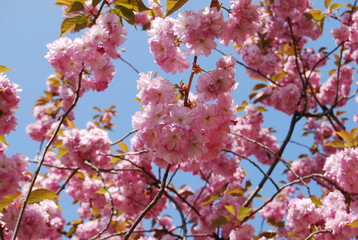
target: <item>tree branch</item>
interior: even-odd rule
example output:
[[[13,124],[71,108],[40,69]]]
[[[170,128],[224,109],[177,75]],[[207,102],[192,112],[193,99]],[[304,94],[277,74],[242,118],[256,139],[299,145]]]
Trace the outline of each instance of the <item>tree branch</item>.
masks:
[[[57,135],[62,125],[66,118],[76,105],[80,96],[81,85],[82,75],[84,71],[84,66],[83,66],[79,74],[79,76],[77,88],[75,92],[75,97],[72,104],[66,112],[62,115],[54,132],[50,139],[46,145],[41,156],[41,160],[40,160],[34,173],[34,175],[30,184],[26,195],[22,206],[15,226],[12,238],[12,240],[15,240],[17,235],[26,206],[30,195],[32,190],[43,163],[45,159],[46,154]]]
[[[124,238],[124,240],[128,240],[130,236],[133,232],[137,226],[148,212],[154,207],[164,193],[166,184],[166,180],[168,176],[171,165],[172,164],[168,164],[164,174],[160,188],[157,194],[154,198],[142,212],[133,224],[132,226],[126,234]]]

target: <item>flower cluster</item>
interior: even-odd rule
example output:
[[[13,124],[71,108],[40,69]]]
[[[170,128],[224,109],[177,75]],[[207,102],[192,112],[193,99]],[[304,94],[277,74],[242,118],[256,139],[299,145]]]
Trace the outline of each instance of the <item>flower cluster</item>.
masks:
[[[24,174],[27,172],[28,162],[28,158],[22,154],[16,154],[11,157],[7,157],[4,152],[5,152],[6,148],[1,142],[0,145],[0,180],[1,178],[0,185],[0,201],[4,196],[15,194],[20,187],[20,181],[26,181],[30,178]]]
[[[119,58],[119,53],[115,49],[125,41],[123,35],[127,34],[125,29],[118,23],[119,17],[112,13],[108,12],[98,17],[95,25],[85,31],[83,36],[72,40],[66,37],[60,38],[53,42],[47,45],[49,51],[46,56],[52,66],[59,72],[69,81],[73,83],[76,83],[83,68],[87,69],[92,73],[92,77],[84,78],[84,88],[87,88],[98,91],[102,91],[107,88],[110,81],[112,80],[114,72],[114,67],[111,62],[111,58]]]
[[[17,123],[16,119],[14,115],[14,110],[18,108],[18,104],[21,98],[16,95],[21,91],[21,90],[17,88],[18,86],[10,81],[7,77],[7,76],[2,73],[0,73],[0,135],[8,134],[9,133],[14,130]]]
[[[185,71],[189,66],[187,59],[189,53],[197,56],[202,55],[206,56],[210,55],[212,50],[217,46],[215,39],[220,39],[226,46],[231,40],[236,44],[242,44],[247,37],[255,34],[259,27],[259,16],[258,7],[252,4],[250,0],[235,0],[231,2],[231,10],[228,21],[224,21],[223,15],[215,8],[205,8],[197,13],[193,11],[186,11],[179,14],[177,19],[167,17],[163,19],[158,17],[151,22],[151,29],[147,32],[151,37],[149,40],[150,50],[154,57],[154,60],[164,71],[173,73]],[[185,44],[188,50],[183,50],[180,46],[181,43]]]
[[[167,80],[160,77],[152,77],[151,73],[146,74],[140,73],[141,77],[138,82],[138,96],[144,105],[144,112],[137,112],[133,118],[133,127],[139,130],[136,138],[132,141],[141,142],[142,148],[155,150],[155,155],[154,159],[159,158],[164,161],[170,163],[192,162],[201,159],[214,159],[220,151],[223,144],[223,139],[234,119],[234,111],[233,101],[227,93],[231,91],[235,85],[234,76],[234,63],[232,57],[224,57],[217,62],[218,69],[210,74],[204,74],[199,77],[197,88],[198,94],[195,100],[196,105],[193,109],[184,107],[182,101],[174,101],[176,96],[173,90],[174,86]],[[205,104],[206,101],[218,99],[217,104]],[[212,75],[216,75],[215,79]],[[143,149],[135,149],[140,151]]]
[[[343,189],[348,192],[354,193],[358,193],[357,175],[358,167],[358,149],[352,148],[346,148],[336,153],[329,156],[326,161],[324,167],[324,171],[325,171],[324,175],[339,185]]]
[[[21,240],[32,239],[48,239],[53,240],[61,238],[61,233],[57,230],[63,230],[65,223],[65,221],[61,215],[61,212],[58,206],[55,202],[51,200],[45,199],[38,203],[30,204],[26,207],[22,221],[18,232],[17,239]],[[5,208],[3,216],[1,217],[1,221],[6,222],[5,227],[4,236],[6,240],[11,239],[18,215],[22,204],[12,203]]]
[[[304,238],[309,234],[311,229],[324,229],[333,232],[329,233],[322,233],[315,235],[315,239],[321,240],[326,239],[333,240],[346,239],[350,239],[358,234],[357,228],[347,225],[358,218],[358,214],[356,204],[349,205],[351,206],[346,208],[345,197],[337,190],[329,193],[321,199],[322,204],[317,206],[308,198],[295,198],[290,201],[286,224],[289,230],[297,234],[300,238]]]

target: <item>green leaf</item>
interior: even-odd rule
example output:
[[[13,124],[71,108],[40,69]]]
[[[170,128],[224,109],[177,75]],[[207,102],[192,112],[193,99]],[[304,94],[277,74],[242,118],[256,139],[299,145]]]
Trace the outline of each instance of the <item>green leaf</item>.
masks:
[[[114,13],[118,16],[126,20],[129,24],[134,25],[135,25],[135,16],[133,12],[134,11],[123,6],[117,5],[116,4],[115,8],[110,10],[110,12]]]
[[[244,191],[241,189],[240,189],[234,188],[236,189],[232,189],[228,191],[227,192],[227,193],[233,196],[243,196],[245,192],[246,191]]]
[[[167,0],[166,5],[166,16],[168,16],[175,12],[177,10],[181,8],[188,0]]]
[[[125,152],[128,152],[129,150],[129,149],[126,143],[122,142],[120,142],[116,144]]]
[[[96,193],[101,194],[106,194],[107,192],[107,190],[103,187],[101,188],[96,191]]]
[[[68,153],[68,150],[64,148],[60,148],[58,152],[56,157],[59,158],[63,157],[64,156]]]
[[[344,5],[343,3],[335,3],[333,4],[329,7],[330,12],[331,11],[333,11],[335,9],[340,7]]]
[[[7,143],[4,135],[0,135],[0,142],[1,142],[6,145],[9,146],[9,144]]]
[[[74,3],[69,6],[66,12],[69,13],[80,11],[84,10],[84,4],[78,1],[75,1]]]
[[[237,107],[236,110],[238,112],[240,112],[244,110],[246,108],[243,106],[239,106],[241,107]]]
[[[81,14],[78,15],[73,17],[65,18],[61,25],[61,32],[60,37],[61,37],[72,30],[78,31],[86,27],[88,27],[87,26],[89,22],[89,16]]]
[[[356,140],[358,140],[358,126],[357,128],[353,128],[350,132],[350,135]]]
[[[0,203],[0,211],[1,213],[4,209],[5,208],[13,202],[13,200],[6,198],[5,198],[1,200]]]
[[[211,195],[203,199],[203,202],[199,205],[202,206],[203,206],[209,203],[214,201],[220,197],[220,195],[218,194],[214,194],[216,195]]]
[[[271,75],[270,78],[272,81],[277,82],[286,76],[286,73],[282,71],[280,73]]]
[[[310,12],[311,16],[312,14],[313,19],[315,19],[317,21],[322,21],[320,20],[324,19],[325,16],[324,13],[323,14],[321,10],[313,10],[311,11]]]
[[[128,9],[132,10],[136,12],[140,12],[144,11],[149,10],[151,9],[147,8],[141,0],[117,0],[114,2],[116,6],[122,6]]]
[[[57,0],[55,4],[56,5],[70,5],[75,1],[73,0]]]
[[[257,84],[250,90],[253,91],[254,91],[267,87],[267,84],[261,83]]]
[[[0,202],[0,212],[2,212],[4,208],[13,202],[13,200],[14,200],[22,193],[18,192],[12,195],[5,196]]]
[[[237,216],[237,218],[240,222],[241,221],[246,218],[246,217],[250,215],[250,213],[252,210],[252,208],[240,207],[239,212],[239,216]]]
[[[345,144],[345,142],[340,140],[335,140],[330,142],[329,141],[326,145],[326,146],[330,146],[339,148],[343,148],[346,147]]]
[[[236,215],[235,207],[232,205],[224,205],[225,209],[234,216]]]
[[[59,197],[59,196],[54,193],[53,191],[46,189],[37,189],[31,192],[28,200],[28,204],[31,204],[40,202],[46,199],[53,200],[54,200]]]
[[[73,17],[72,18],[68,18],[64,19],[64,20],[61,25],[61,32],[60,37],[61,37],[72,30],[75,29],[77,23],[77,19]]]
[[[12,70],[15,70],[13,69],[5,67],[7,66],[1,65],[0,65],[0,73]]]
[[[211,229],[214,229],[226,223],[231,221],[231,218],[227,216],[222,216],[220,217],[219,217],[213,220],[212,224],[208,227]]]
[[[323,205],[323,203],[316,197],[318,196],[311,196],[311,200],[313,204],[314,203],[316,207]]]
[[[347,225],[353,227],[358,228],[358,219],[357,219],[352,222],[345,225]]]
[[[332,1],[333,0],[325,0],[325,7],[327,10],[330,5]]]
[[[267,109],[261,106],[258,106],[257,109],[258,112],[265,112],[266,110]]]
[[[342,138],[346,140],[350,141],[354,140],[354,136],[351,136],[350,133],[349,133],[346,131],[338,132],[337,130],[336,134],[340,136]]]

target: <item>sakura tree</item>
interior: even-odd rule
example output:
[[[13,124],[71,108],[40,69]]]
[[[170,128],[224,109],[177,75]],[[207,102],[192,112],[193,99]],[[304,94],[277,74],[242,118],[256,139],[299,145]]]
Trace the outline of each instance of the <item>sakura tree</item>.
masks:
[[[258,239],[351,239],[358,236],[358,143],[357,113],[358,89],[354,77],[358,60],[358,0],[343,4],[325,0],[321,10],[308,0],[268,0],[257,2],[250,0],[213,1],[202,3],[195,11],[187,0],[168,0],[164,3],[155,0],[145,3],[140,0],[57,0],[55,4],[63,7],[63,19],[60,37],[47,45],[46,58],[55,71],[47,78],[47,88],[37,101],[33,109],[34,122],[27,126],[26,131],[33,140],[39,143],[40,152],[34,160],[20,153],[10,156],[5,153],[8,147],[5,137],[14,131],[17,123],[14,113],[18,107],[20,87],[3,74],[10,69],[0,64],[0,239],[126,239],[199,239],[226,239],[235,240]],[[109,134],[116,136],[113,120],[116,116],[115,100],[106,109],[94,108],[98,112],[83,129],[75,127],[79,114],[75,107],[89,91],[102,92],[110,88],[115,72],[114,61],[122,61],[137,73],[137,100],[142,106],[132,117],[133,130],[124,136],[113,139]],[[126,37],[136,28],[146,32],[149,39],[143,39],[158,68],[148,72],[140,72],[140,63],[125,61]],[[72,199],[79,219],[64,219],[59,199],[62,195]],[[195,176],[200,186],[195,188],[190,181],[178,186],[174,176],[181,173]],[[279,118],[284,115],[290,122],[284,130],[277,122],[267,121],[268,116]],[[242,70],[246,71],[251,87],[241,90]],[[328,48],[321,40],[326,31],[334,46]],[[297,154],[291,152],[290,146],[301,146]],[[336,27],[329,25],[327,21],[335,21]],[[33,172],[29,164],[38,166]]]

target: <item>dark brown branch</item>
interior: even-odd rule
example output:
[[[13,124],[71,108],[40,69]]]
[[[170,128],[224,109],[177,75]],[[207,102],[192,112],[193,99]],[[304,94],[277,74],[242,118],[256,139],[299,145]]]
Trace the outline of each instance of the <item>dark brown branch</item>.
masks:
[[[239,154],[227,149],[223,149],[222,151],[234,154],[235,155],[248,161],[258,169],[264,176],[268,178],[278,191],[279,187],[274,180],[263,171],[255,162],[248,158],[240,154]]]
[[[248,207],[252,201],[258,193],[262,188],[268,179],[267,176],[270,176],[275,168],[281,157],[287,145],[290,140],[294,130],[296,124],[302,117],[299,113],[295,113],[292,117],[289,129],[285,139],[278,152],[274,161],[274,162],[266,173],[266,174],[258,185],[257,187],[247,199],[243,205],[244,207]]]
[[[168,164],[163,177],[160,188],[157,194],[154,198],[142,212],[133,224],[132,226],[126,234],[124,238],[124,240],[128,240],[130,236],[133,232],[137,226],[145,216],[156,204],[164,193],[166,184],[166,180],[168,176],[171,165],[172,164]]]
[[[66,186],[72,177],[77,173],[80,168],[77,168],[72,171],[72,172],[67,178],[60,188],[56,191],[56,195],[59,195],[61,191],[65,189]]]

